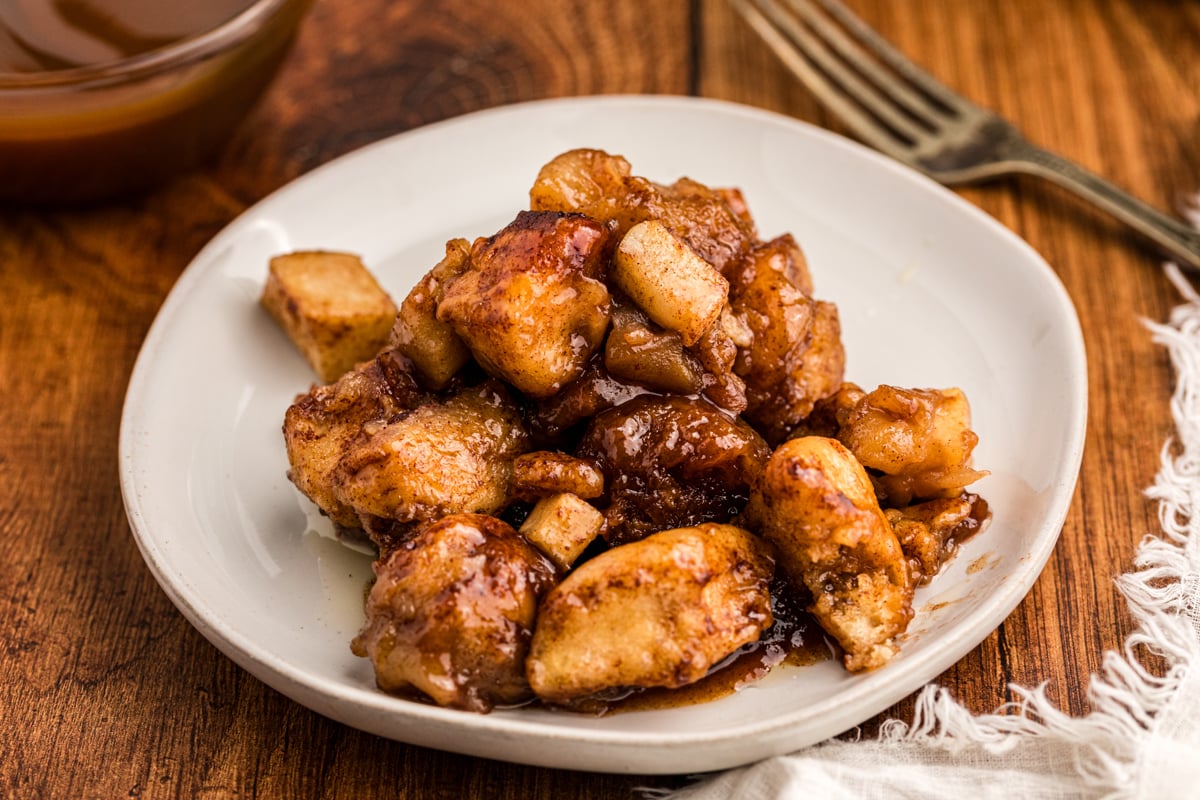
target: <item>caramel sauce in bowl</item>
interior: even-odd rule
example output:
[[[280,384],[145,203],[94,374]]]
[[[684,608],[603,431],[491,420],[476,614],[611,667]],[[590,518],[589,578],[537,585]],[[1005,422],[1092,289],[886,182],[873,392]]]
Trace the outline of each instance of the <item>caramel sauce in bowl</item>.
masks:
[[[286,53],[311,0],[207,0],[202,4],[177,4],[137,0],[5,0],[0,3],[0,203],[25,206],[90,203],[146,189],[197,164],[225,140],[265,89]]]

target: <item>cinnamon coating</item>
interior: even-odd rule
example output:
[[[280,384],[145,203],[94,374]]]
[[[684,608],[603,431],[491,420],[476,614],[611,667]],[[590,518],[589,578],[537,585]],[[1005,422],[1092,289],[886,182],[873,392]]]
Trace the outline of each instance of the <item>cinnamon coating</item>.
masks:
[[[437,319],[450,325],[484,369],[534,398],[551,396],[580,375],[589,359],[600,345],[608,326],[610,296],[603,281],[603,257],[609,229],[586,216],[545,212],[522,212],[510,225],[492,237],[477,241],[472,248],[469,269],[449,282],[437,307]]]
[[[738,514],[749,496],[749,489],[770,452],[765,442],[749,425],[699,398],[642,396],[595,416],[577,448],[577,455],[595,462],[604,473],[607,489],[602,507],[607,521],[606,537],[613,546],[635,541],[657,531],[713,521],[728,521]]]
[[[798,243],[788,234],[761,241],[742,193],[682,178],[668,185],[637,176],[622,156],[581,148],[563,153],[542,167],[530,191],[530,207],[493,235],[448,241],[445,253],[400,303],[388,351],[298,398],[285,415],[284,432],[293,483],[342,529],[375,543],[377,577],[353,651],[371,660],[381,689],[476,712],[535,699],[578,709],[627,690],[692,684],[771,626],[771,601],[811,610],[852,672],[881,668],[895,655],[911,618],[914,587],[932,579],[962,540],[984,527],[988,506],[965,487],[984,475],[970,464],[976,442],[966,396],[958,389],[861,388],[847,381],[838,307],[816,296],[813,275]]]
[[[555,703],[567,703],[628,687],[680,687],[703,677],[714,664],[741,645],[756,640],[772,621],[768,589],[774,570],[774,559],[768,543],[733,525],[710,524],[659,532],[634,543],[612,549],[579,567],[549,593],[541,605],[527,668],[530,683],[539,697]]]
[[[376,580],[366,603],[366,622],[352,643],[353,653],[371,659],[379,687],[390,692],[417,692],[444,706],[486,713],[496,705],[517,704],[532,697],[524,669],[540,596],[553,584],[554,566],[507,524],[487,515],[451,514],[426,527],[375,565]]]
[[[834,439],[813,436],[792,439],[775,450],[755,487],[749,518],[776,547],[788,576],[812,592],[811,611],[845,651],[844,663],[851,672],[881,667],[896,653],[899,638],[911,618],[913,585],[904,552],[875,495],[865,471],[848,450]]]

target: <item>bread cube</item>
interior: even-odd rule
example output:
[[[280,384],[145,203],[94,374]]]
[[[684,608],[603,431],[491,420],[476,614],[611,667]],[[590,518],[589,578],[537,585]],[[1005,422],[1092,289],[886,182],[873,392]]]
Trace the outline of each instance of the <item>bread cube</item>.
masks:
[[[445,257],[418,282],[402,302],[391,337],[393,345],[413,362],[424,384],[430,389],[439,390],[445,387],[453,376],[471,360],[470,350],[454,331],[451,325],[437,318],[437,306],[441,301],[447,284],[469,269],[470,243],[464,239],[453,239],[446,243]]]
[[[375,357],[387,344],[397,312],[396,305],[355,254],[319,251],[300,251],[271,258],[268,276],[260,302],[282,328],[322,381],[330,384],[358,363]]]
[[[727,300],[728,283],[718,270],[702,258],[687,244],[676,236],[660,221],[648,220],[631,227],[619,244],[615,256],[611,275],[616,284],[658,325],[679,333],[685,346],[694,345],[718,319]]]
[[[564,492],[540,499],[519,529],[525,538],[564,570],[568,569],[603,529],[604,517],[598,510],[575,494]]]

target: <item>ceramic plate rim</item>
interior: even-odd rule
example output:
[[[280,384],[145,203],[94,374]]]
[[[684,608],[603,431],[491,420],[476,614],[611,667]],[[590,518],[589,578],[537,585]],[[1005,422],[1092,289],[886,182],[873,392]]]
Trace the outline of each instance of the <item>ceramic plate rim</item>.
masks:
[[[1030,553],[1026,572],[982,605],[971,618],[993,620],[989,633],[1016,607],[1041,572],[1055,544],[1072,495],[1082,455],[1086,413],[1086,365],[1078,322],[1069,299],[1053,271],[1026,243],[977,208],[904,167],[837,135],[771,112],[716,100],[663,96],[612,96],[535,101],[477,112],[406,132],[347,154],[293,181],[247,210],[200,251],[172,289],[150,329],[131,376],[122,417],[119,448],[122,493],[134,538],[155,578],[187,619],[224,653],[273,687],[322,713],[360,727],[371,728],[352,713],[357,708],[373,716],[399,714],[413,720],[435,720],[476,730],[519,734],[530,740],[554,740],[586,746],[612,744],[622,753],[651,746],[662,752],[704,751],[749,735],[776,746],[797,726],[797,718],[810,716],[808,709],[733,728],[679,732],[668,737],[660,732],[633,733],[592,728],[567,728],[500,715],[478,716],[411,703],[398,713],[394,699],[371,689],[332,683],[264,650],[226,620],[212,618],[204,599],[191,591],[185,576],[175,573],[167,564],[156,520],[147,517],[138,469],[154,445],[141,435],[139,421],[153,377],[152,368],[169,340],[176,313],[205,274],[204,267],[244,220],[354,161],[370,159],[399,143],[437,134],[441,130],[483,125],[509,115],[535,117],[567,113],[639,113],[643,109],[684,108],[715,116],[741,117],[752,124],[775,126],[821,142],[821,146],[852,151],[868,168],[898,173],[918,191],[940,193],[963,214],[984,220],[996,236],[1018,250],[1038,269],[1067,323],[1066,343],[1074,371],[1069,389],[1077,414],[1065,436],[1064,470],[1045,524],[1054,531],[1038,537],[1039,550]],[[957,654],[945,664],[945,651],[925,651],[908,669],[928,680],[973,648],[981,637],[965,631],[951,649]],[[619,757],[608,754],[595,759],[527,756],[505,753],[498,757],[553,766],[614,771],[623,768]],[[874,697],[886,707],[917,689],[907,682],[895,692],[881,692],[861,682],[824,702],[832,710],[862,701],[857,695]],[[694,768],[694,758],[682,757],[665,764],[661,772],[678,772]],[[824,735],[833,735],[847,726],[841,715],[832,712]]]

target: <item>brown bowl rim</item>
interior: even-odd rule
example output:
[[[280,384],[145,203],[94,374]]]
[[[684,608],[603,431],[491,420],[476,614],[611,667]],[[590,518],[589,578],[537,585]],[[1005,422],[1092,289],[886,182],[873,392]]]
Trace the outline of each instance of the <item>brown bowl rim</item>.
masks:
[[[66,69],[35,72],[0,72],[0,95],[34,89],[84,88],[94,84],[127,83],[217,55],[242,43],[254,36],[280,11],[296,0],[257,0],[244,10],[212,29],[180,40],[165,47],[114,61]]]

